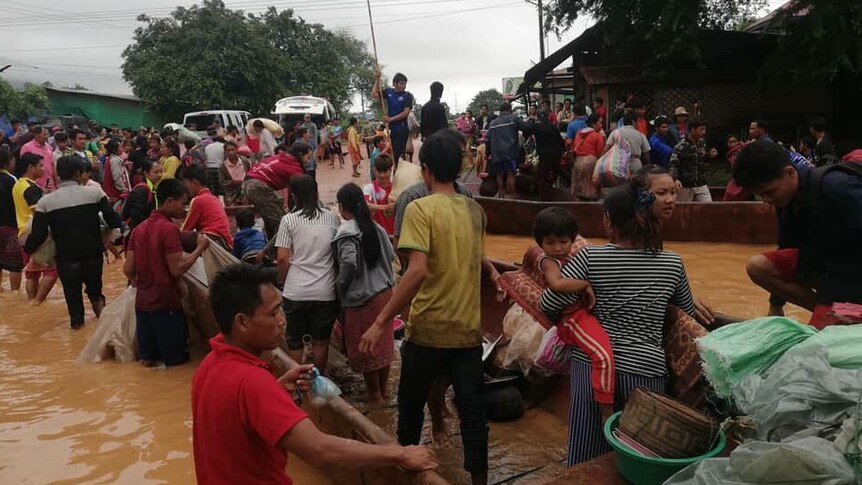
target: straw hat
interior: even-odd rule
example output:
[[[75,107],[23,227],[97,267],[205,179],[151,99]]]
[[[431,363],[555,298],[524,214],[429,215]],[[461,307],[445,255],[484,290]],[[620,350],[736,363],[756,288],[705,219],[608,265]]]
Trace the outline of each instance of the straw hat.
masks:
[[[684,106],[680,106],[676,108],[674,112],[674,116],[688,116],[689,114]]]

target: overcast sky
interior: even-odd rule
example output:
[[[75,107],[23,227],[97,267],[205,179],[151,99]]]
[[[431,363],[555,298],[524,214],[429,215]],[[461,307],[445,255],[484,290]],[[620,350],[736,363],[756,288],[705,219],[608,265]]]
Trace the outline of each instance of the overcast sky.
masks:
[[[537,9],[523,0],[371,0],[380,62],[389,76],[400,70],[409,78],[408,88],[421,103],[428,99],[428,84],[438,79],[447,87],[443,97],[455,110],[463,110],[478,90],[501,87],[502,78],[521,76],[539,57]],[[13,64],[2,76],[13,83],[50,81],[56,86],[71,86],[78,82],[91,90],[122,94],[132,93],[131,87],[123,81],[120,70],[122,49],[130,43],[138,13],[164,17],[178,5],[191,6],[196,2],[172,0],[147,0],[144,7],[134,7],[134,2],[111,2],[92,0],[30,2],[25,0],[3,0],[0,9],[0,65]],[[372,47],[365,0],[304,0],[282,1],[237,0],[224,2],[230,8],[259,12],[272,5],[280,9],[292,8],[307,21],[323,23],[329,29],[345,28]],[[552,34],[547,40],[547,53],[551,52],[578,36],[590,23],[584,18],[559,39]],[[782,4],[782,0],[769,0],[772,6]]]

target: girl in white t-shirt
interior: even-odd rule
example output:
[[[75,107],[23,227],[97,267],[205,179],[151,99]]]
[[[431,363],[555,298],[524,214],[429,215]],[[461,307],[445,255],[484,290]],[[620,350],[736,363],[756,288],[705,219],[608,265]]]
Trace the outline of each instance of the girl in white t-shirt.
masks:
[[[334,213],[320,206],[316,183],[309,175],[300,175],[290,179],[289,188],[290,197],[289,204],[290,210],[281,220],[276,240],[278,273],[279,280],[284,282],[283,305],[288,323],[286,332],[288,353],[296,362],[303,362],[303,338],[307,335],[311,336],[314,364],[321,372],[325,369],[328,356],[329,340],[333,325],[339,311],[335,288],[335,263],[331,243],[340,223],[339,217]]]

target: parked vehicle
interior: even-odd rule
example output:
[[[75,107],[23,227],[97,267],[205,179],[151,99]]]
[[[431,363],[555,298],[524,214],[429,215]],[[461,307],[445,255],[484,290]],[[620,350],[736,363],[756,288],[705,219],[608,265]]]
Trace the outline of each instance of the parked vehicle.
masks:
[[[231,110],[209,110],[207,111],[192,112],[184,114],[183,126],[194,132],[203,139],[207,136],[207,128],[218,122],[222,128],[230,125],[234,125],[242,131],[248,120],[251,116],[249,112],[245,111]]]
[[[312,121],[318,125],[325,124],[331,119],[336,118],[337,114],[335,109],[329,101],[323,98],[308,96],[297,96],[280,99],[276,102],[273,114],[277,116],[277,121],[286,131],[290,131],[297,122],[301,123],[307,113],[312,116]]]

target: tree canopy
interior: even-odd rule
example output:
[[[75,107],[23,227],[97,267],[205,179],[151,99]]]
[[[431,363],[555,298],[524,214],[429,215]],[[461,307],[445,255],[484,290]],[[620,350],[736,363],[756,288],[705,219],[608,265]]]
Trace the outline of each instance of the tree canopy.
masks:
[[[493,88],[481,91],[475,95],[469,104],[467,110],[472,111],[473,115],[477,116],[482,105],[488,105],[490,112],[495,112],[501,105],[504,101],[503,95],[496,89]]]
[[[683,63],[699,62],[699,52],[692,41],[698,29],[718,29],[731,30],[741,23],[754,17],[756,13],[766,5],[766,0],[549,0],[546,9],[548,30],[559,34],[569,28],[579,17],[588,16],[601,23],[609,39],[613,39],[615,48],[624,52],[643,52],[645,48],[654,55],[650,58],[657,62],[673,61]]]
[[[260,16],[226,8],[222,0],[204,0],[202,4],[188,8],[178,7],[169,17],[157,18],[141,15],[137,19],[144,24],[135,30],[133,41],[123,52],[123,74],[137,95],[154,110],[175,117],[187,111],[212,108],[243,109],[262,114],[268,114],[277,100],[286,96],[304,94],[327,97],[339,111],[348,107],[353,94],[373,84],[373,59],[363,43],[346,32],[333,32],[295,16],[291,9],[279,11],[272,6]]]
[[[31,116],[45,113],[50,107],[50,102],[44,87],[27,83],[22,90],[18,90],[11,86],[7,81],[0,79],[0,114],[4,114],[10,118],[26,119]]]
[[[781,34],[777,50],[768,63],[767,68],[785,80],[830,80],[842,73],[858,77],[862,76],[862,3],[857,0],[798,0],[784,7],[775,17],[768,32]]]
[[[559,34],[570,27],[581,16],[590,16],[601,24],[604,37],[612,43],[616,58],[641,59],[656,66],[680,65],[695,66],[702,61],[696,42],[692,42],[698,30],[735,30],[749,24],[767,5],[766,0],[548,0],[546,8],[548,30]],[[858,77],[862,76],[862,3],[857,0],[796,0],[785,4],[769,22],[768,32],[774,36],[776,47],[767,60],[762,74],[786,81],[830,80],[842,74]]]

